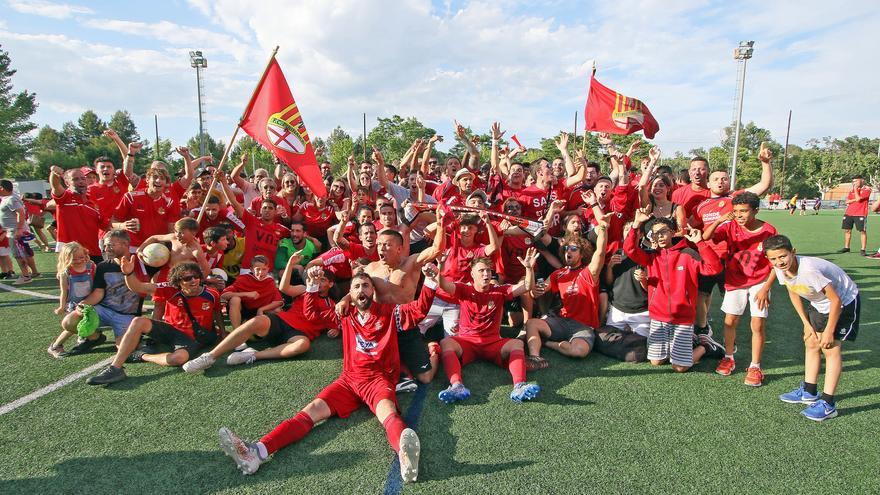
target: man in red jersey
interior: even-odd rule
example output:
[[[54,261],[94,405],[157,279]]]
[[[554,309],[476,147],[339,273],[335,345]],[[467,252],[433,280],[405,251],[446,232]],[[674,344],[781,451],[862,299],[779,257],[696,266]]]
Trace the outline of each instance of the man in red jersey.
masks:
[[[232,209],[226,206],[221,206],[221,198],[213,195],[207,199],[207,203],[204,208],[205,212],[202,216],[197,234],[200,239],[203,239],[203,234],[206,229],[220,225],[222,223],[228,223],[236,232],[243,233],[245,227],[243,222],[237,217]],[[201,207],[193,209],[190,213],[193,218],[198,218]]]
[[[226,175],[220,169],[216,173],[217,180],[221,183],[227,197],[237,217],[241,219],[245,227],[245,252],[242,258],[240,274],[250,273],[251,261],[255,255],[263,255],[269,260],[274,260],[279,242],[289,236],[289,229],[277,222],[277,201],[271,197],[264,199],[260,206],[260,217],[256,216],[242,206],[235,198],[234,193],[229,185]]]
[[[692,158],[688,170],[688,174],[691,182],[676,189],[673,193],[671,198],[674,204],[679,205],[676,209],[676,223],[680,232],[687,232],[687,227],[690,219],[696,207],[704,200],[709,197],[708,181],[709,165],[707,159],[699,156]]]
[[[847,195],[846,202],[847,207],[845,211],[842,227],[844,231],[844,247],[837,252],[842,253],[850,252],[851,234],[853,226],[860,232],[861,249],[860,254],[866,256],[867,234],[866,228],[867,226],[868,205],[871,192],[871,188],[864,185],[864,178],[860,175],[856,175],[852,180],[852,188]]]
[[[464,386],[461,371],[462,366],[478,359],[489,361],[499,366],[507,366],[512,377],[514,388],[510,395],[511,401],[520,402],[535,398],[540,391],[540,386],[526,382],[526,369],[523,343],[520,339],[501,338],[500,325],[505,302],[534,289],[534,268],[538,252],[531,247],[525,257],[518,260],[527,269],[524,279],[517,285],[495,285],[492,281],[494,263],[486,257],[476,258],[471,264],[472,284],[455,283],[453,290],[445,289],[458,299],[461,315],[458,333],[441,340],[442,361],[450,383],[449,387],[438,394],[439,399],[448,404],[467,399],[471,392]]]
[[[127,193],[122,197],[113,214],[114,228],[127,230],[131,237],[131,247],[134,252],[144,240],[152,236],[170,233],[174,224],[180,217],[180,208],[178,202],[164,192],[170,178],[166,169],[152,168],[147,171],[145,178],[147,185],[146,190],[135,190]]]
[[[527,321],[525,326],[528,349],[527,367],[529,370],[546,368],[550,364],[539,355],[543,340],[546,347],[553,349],[566,356],[584,358],[591,352],[595,341],[595,331],[599,326],[599,276],[604,264],[607,240],[608,222],[602,217],[594,229],[597,234],[595,250],[584,238],[572,237],[562,242],[561,250],[565,266],[553,272],[549,279],[549,291],[560,295],[562,307],[558,315],[546,315],[541,318],[533,318]],[[540,296],[543,288],[539,287],[535,292],[536,297]]]
[[[106,129],[103,134],[113,140],[120,152],[123,164],[123,170],[116,170],[112,161],[106,156],[97,157],[93,162],[94,169],[97,173],[98,181],[88,186],[88,197],[98,208],[104,217],[109,218],[114,214],[115,210],[122,198],[128,191],[132,175],[135,157],[142,147],[141,143],[131,142],[127,146],[113,129]],[[98,234],[103,237],[103,231]]]
[[[155,284],[141,281],[134,275],[135,269],[134,256],[121,259],[120,267],[128,287],[136,293],[161,295],[167,302],[163,322],[139,316],[133,319],[119,344],[117,352],[110,365],[86,382],[91,385],[111,384],[127,378],[122,364],[126,362],[150,362],[163,366],[181,366],[204,345],[214,342],[197,340],[195,325],[215,336],[224,332],[220,298],[217,291],[204,285],[201,269],[196,263],[188,262],[181,263],[172,268],[167,283]],[[142,335],[149,335],[154,341],[172,347],[172,352],[153,353],[146,348],[137,349]]]
[[[306,286],[291,284],[290,278],[300,256],[294,255],[289,259],[279,286],[281,292],[293,298],[293,302],[290,308],[284,311],[256,316],[237,327],[209,352],[205,353],[183,365],[183,370],[190,373],[204,370],[210,367],[223,355],[238,348],[255,336],[259,337],[269,344],[269,348],[258,351],[250,347],[231,353],[226,360],[228,365],[251,364],[259,360],[276,359],[288,359],[304,353],[310,349],[312,341],[318,337],[323,330],[330,329],[333,336],[338,336],[337,323],[334,312],[334,301],[328,297],[328,293],[333,284],[333,274],[325,271],[318,288],[317,312],[315,317],[307,318],[304,310]]]
[[[352,305],[341,318],[337,318],[342,327],[343,347],[343,370],[341,375],[295,416],[283,422],[257,442],[251,443],[242,440],[227,428],[221,428],[219,434],[221,447],[245,474],[253,474],[274,452],[305,437],[317,422],[336,416],[344,418],[363,405],[369,407],[384,428],[389,443],[398,455],[403,482],[413,482],[417,480],[420,448],[418,436],[412,429],[407,428],[400,415],[395,392],[395,388],[400,366],[397,345],[398,332],[415,327],[418,320],[424,317],[434,295],[434,290],[440,282],[436,265],[427,265],[423,268],[426,278],[418,300],[402,305],[382,304],[372,301],[376,294],[371,278],[362,272],[354,275],[349,293],[352,299]],[[308,269],[307,293],[305,297],[305,317],[314,317],[328,310],[320,308],[321,298],[317,295],[324,272],[319,266]]]
[[[727,215],[733,211],[732,199],[744,192],[751,192],[759,197],[772,187],[773,175],[771,160],[773,155],[763,142],[759,152],[759,160],[762,166],[762,172],[760,181],[748,188],[731,192],[730,178],[728,172],[723,170],[712,172],[709,178],[709,185],[710,197],[699,203],[689,221],[693,225],[699,229],[704,229],[718,219]],[[725,275],[723,271],[713,276],[699,275],[699,292],[697,302],[697,310],[695,324],[695,333],[702,335],[711,335],[711,329],[708,325],[708,314],[711,301],[711,295],[716,285],[723,294],[725,281]],[[707,242],[720,258],[724,259],[728,252],[726,241],[722,239],[716,239],[708,238]]]
[[[564,181],[555,182],[550,162],[544,158],[539,158],[533,162],[530,168],[530,172],[535,181],[533,185],[522,189],[514,196],[522,204],[523,216],[533,219],[543,219],[549,204],[558,199],[564,199],[568,197],[568,188],[580,183],[584,179],[585,167],[581,167],[575,175],[568,178]]]
[[[57,231],[55,235],[57,241],[56,250],[65,242],[77,242],[84,246],[89,252],[90,258],[97,263],[104,261],[98,240],[98,231],[109,227],[108,219],[102,215],[95,204],[88,198],[85,177],[79,168],[64,171],[59,166],[51,166],[49,179],[52,198],[56,204],[55,216],[57,224]],[[66,190],[62,183],[62,175],[67,184]]]

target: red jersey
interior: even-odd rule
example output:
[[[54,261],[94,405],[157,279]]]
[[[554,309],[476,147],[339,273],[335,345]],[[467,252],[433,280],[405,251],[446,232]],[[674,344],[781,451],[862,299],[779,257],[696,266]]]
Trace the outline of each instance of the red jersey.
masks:
[[[494,342],[500,339],[500,326],[505,302],[513,299],[512,285],[489,286],[486,292],[479,292],[471,285],[455,283],[455,297],[460,307],[460,315],[458,336],[480,343]]]
[[[128,179],[121,170],[116,170],[113,182],[109,184],[103,184],[99,182],[90,185],[87,190],[87,194],[90,200],[97,206],[99,210],[105,217],[110,218],[114,213],[122,198],[128,191],[130,183]]]
[[[501,243],[500,252],[500,264],[499,275],[504,283],[517,283],[522,280],[525,274],[525,267],[519,262],[518,258],[525,257],[526,252],[532,245],[532,241],[530,237],[525,235],[505,235]]]
[[[430,281],[423,285],[418,299],[407,304],[399,305],[372,303],[367,314],[362,317],[354,305],[350,306],[348,313],[340,321],[331,308],[322,307],[322,298],[312,291],[305,294],[304,311],[306,318],[313,319],[328,317],[332,312],[334,320],[340,323],[342,328],[343,354],[343,367],[342,376],[358,379],[370,379],[380,376],[394,384],[398,379],[400,366],[397,333],[401,331],[414,331],[420,321],[424,319],[433,302],[434,290]]]
[[[312,314],[307,318],[305,314],[305,303],[306,295],[294,298],[293,302],[290,308],[277,314],[282,320],[295,329],[300,331],[305,334],[310,341],[318,337],[323,329],[336,328],[338,324],[335,313],[335,304],[333,300],[327,297],[321,297],[316,293],[314,296],[316,300],[312,309]]]
[[[168,195],[162,193],[156,200],[149,196],[146,191],[136,190],[125,194],[114,212],[113,217],[120,221],[136,218],[141,223],[138,232],[129,232],[131,239],[131,247],[137,247],[150,236],[165,234],[171,232],[171,225],[179,219],[180,215],[179,204]]]
[[[862,186],[859,190],[853,189],[847,195],[846,200],[858,199],[858,201],[847,205],[845,213],[846,216],[857,216],[862,217],[867,216],[869,199],[871,194],[871,188],[867,186]]]
[[[693,214],[695,209],[701,202],[709,197],[711,193],[708,188],[700,188],[697,192],[693,188],[693,184],[689,185],[683,186],[674,191],[671,198],[672,202],[683,208],[685,219],[689,219]]]
[[[561,317],[572,319],[596,329],[599,325],[599,304],[598,300],[599,292],[598,282],[594,279],[588,267],[582,267],[574,269],[567,267],[562,267],[551,274],[549,280],[549,290],[560,295],[562,302],[562,307],[559,313]]]
[[[245,226],[245,252],[242,258],[241,267],[249,269],[251,265],[252,258],[257,255],[263,255],[267,257],[271,266],[274,261],[278,244],[283,239],[289,237],[289,229],[274,221],[267,224],[262,220],[255,216],[249,210],[245,210],[242,219]]]
[[[216,218],[212,220],[206,215],[203,215],[201,220],[199,223],[198,237],[202,239],[203,234],[206,229],[216,226],[222,223],[229,223],[237,233],[243,233],[245,227],[243,221],[236,216],[232,208],[226,207],[228,208],[221,208]],[[193,218],[197,218],[202,208],[195,208],[189,213]]]
[[[300,207],[300,212],[303,216],[303,220],[308,234],[314,237],[322,237],[327,236],[327,230],[337,222],[334,207],[328,203],[323,208],[319,208],[313,203],[303,203]]]
[[[98,231],[109,227],[109,222],[100,212],[95,204],[85,195],[80,195],[66,189],[61,196],[51,195],[56,204],[55,216],[57,224],[57,242],[77,242],[83,245],[89,252],[90,256],[102,256],[98,243]]]
[[[734,221],[729,221],[719,226],[715,231],[714,238],[728,245],[728,252],[722,259],[725,263],[725,290],[730,290],[746,288],[765,282],[772,267],[764,254],[762,242],[766,239],[777,234],[777,230],[770,224],[765,221],[757,231],[750,231]]]
[[[549,203],[558,199],[567,199],[568,195],[564,183],[559,182],[556,186],[552,186],[548,189],[543,189],[533,185],[520,190],[515,196],[518,201],[522,204],[522,216],[532,219],[543,219],[547,211]]]
[[[695,228],[704,229],[716,221],[716,220],[733,211],[732,198],[746,191],[743,189],[728,195],[717,197],[710,197],[701,202],[695,209],[693,213],[694,220],[693,224]],[[727,242],[720,238],[714,238],[709,241],[710,245],[719,257],[724,259],[728,250]]]
[[[163,320],[174,327],[195,341],[192,322],[183,306],[184,300],[189,307],[194,319],[205,329],[210,330],[214,328],[214,314],[221,312],[221,304],[218,292],[212,288],[202,286],[202,292],[196,296],[184,297],[180,290],[165,283],[159,283],[154,295],[167,301]]]
[[[485,250],[486,246],[474,243],[471,247],[462,246],[457,233],[452,238],[450,247],[446,250],[446,257],[441,272],[444,278],[453,282],[462,283],[468,283],[472,282],[471,275],[471,263],[474,258],[487,256]],[[437,297],[448,302],[456,302],[457,297],[448,294],[440,288],[437,292]]]
[[[291,215],[289,206],[286,201],[281,200],[277,197],[273,197],[276,202],[276,219],[288,219]],[[252,200],[248,209],[258,215],[260,215],[262,204],[264,200],[262,196],[258,196]]]
[[[187,190],[181,184],[179,179],[166,186],[164,192],[175,200],[178,204]],[[146,191],[147,187],[147,181],[142,178],[134,188],[135,191]]]
[[[254,310],[267,305],[273,302],[282,300],[281,294],[278,289],[273,278],[268,276],[262,280],[257,280],[253,274],[244,274],[237,277],[232,285],[226,287],[222,292],[225,293],[257,292],[260,296],[255,299],[245,298],[241,298],[242,306],[247,309]]]
[[[331,270],[338,280],[349,280],[353,275],[351,267],[351,262],[365,257],[371,261],[379,261],[379,256],[377,250],[373,249],[372,253],[367,253],[363,245],[356,243],[350,243],[348,249],[344,250],[338,247],[333,248],[319,256],[323,263],[323,266]]]

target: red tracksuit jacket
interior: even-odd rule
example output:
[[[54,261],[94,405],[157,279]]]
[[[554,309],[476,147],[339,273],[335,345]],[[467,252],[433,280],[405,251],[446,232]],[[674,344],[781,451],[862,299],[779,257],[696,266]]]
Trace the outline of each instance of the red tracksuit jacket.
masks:
[[[696,245],[700,253],[695,252],[689,243],[683,240],[668,248],[649,253],[643,250],[639,244],[640,237],[634,228],[626,238],[623,249],[628,257],[648,269],[648,289],[649,315],[654,320],[681,325],[690,325],[694,324],[698,289],[698,275],[716,275],[723,269],[718,255],[704,241]]]

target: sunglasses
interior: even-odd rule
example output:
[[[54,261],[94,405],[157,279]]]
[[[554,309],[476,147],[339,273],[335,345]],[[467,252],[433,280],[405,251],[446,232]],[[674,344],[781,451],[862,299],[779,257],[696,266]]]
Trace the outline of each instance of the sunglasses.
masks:
[[[436,164],[439,162],[435,160],[432,160],[427,163],[432,164]]]
[[[190,282],[194,280],[201,280],[203,276],[199,275],[186,275],[188,276],[181,277],[180,280],[184,282]]]
[[[573,245],[569,245],[564,247],[564,250],[572,252],[578,251],[580,250],[579,246]]]

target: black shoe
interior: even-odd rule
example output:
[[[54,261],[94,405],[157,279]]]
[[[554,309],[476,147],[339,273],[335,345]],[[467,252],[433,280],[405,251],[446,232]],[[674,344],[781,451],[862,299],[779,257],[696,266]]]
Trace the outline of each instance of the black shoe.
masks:
[[[694,329],[694,334],[697,336],[704,335],[710,337],[713,335],[713,332],[710,324],[706,323],[708,324],[704,327],[699,327],[695,326]]]
[[[842,248],[836,252],[840,253],[846,253],[850,252],[850,249],[845,247],[846,248]]]
[[[863,256],[867,256],[866,252],[867,251],[863,249],[861,250],[860,251],[860,255]]]
[[[86,383],[90,385],[102,385],[114,383],[127,379],[127,376],[123,368],[116,368],[112,366],[108,366],[98,374],[88,379]]]
[[[139,348],[134,351],[126,358],[125,363],[135,363],[144,362],[143,356],[148,354],[143,348]]]
[[[0,279],[10,279],[15,277],[15,272],[11,271],[10,272],[6,272],[0,273]]]
[[[68,352],[64,353],[64,356],[69,356],[74,355],[83,354],[102,344],[103,344],[107,341],[107,337],[103,333],[99,333],[97,338],[92,340],[87,339],[79,343],[72,348]]]
[[[713,339],[708,335],[699,335],[699,344],[703,346],[706,350],[705,356],[719,359],[725,357],[725,348],[719,343]]]

